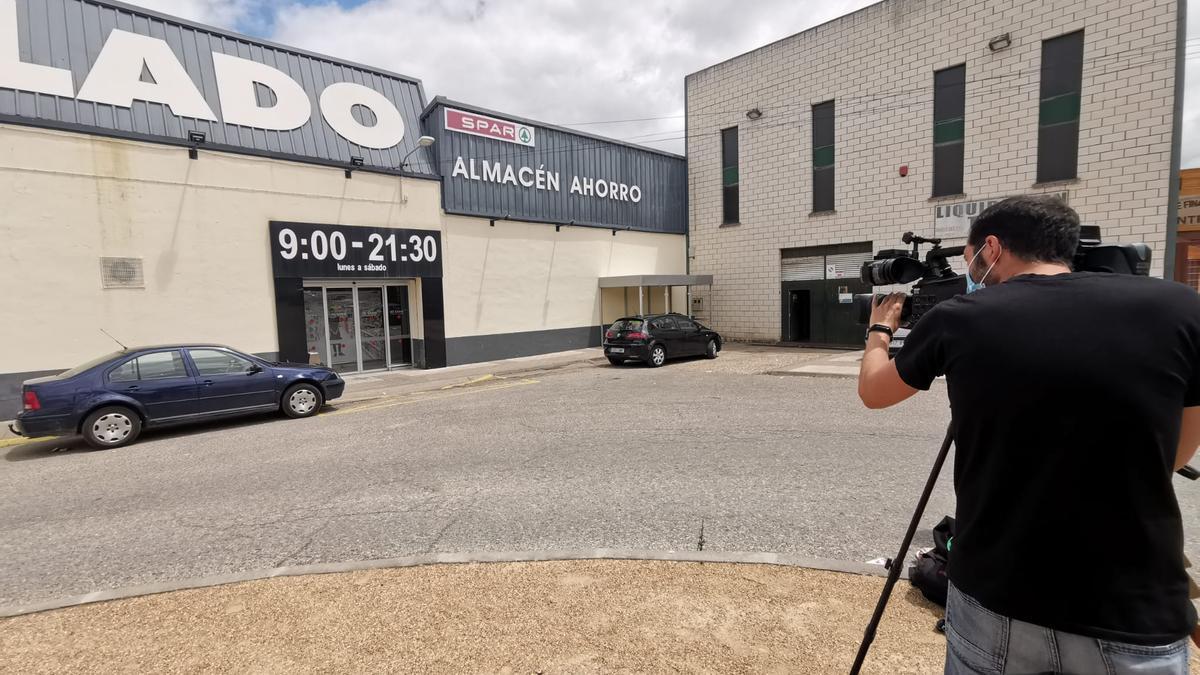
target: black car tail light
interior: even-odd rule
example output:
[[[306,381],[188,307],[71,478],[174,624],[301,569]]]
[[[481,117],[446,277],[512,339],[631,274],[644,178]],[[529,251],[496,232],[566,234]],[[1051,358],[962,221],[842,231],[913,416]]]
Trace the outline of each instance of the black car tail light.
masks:
[[[23,409],[26,411],[35,411],[41,408],[40,402],[35,392],[30,390],[28,390],[23,393]]]
[[[626,338],[630,340],[645,340],[649,338],[648,334],[640,331],[634,331],[626,334]]]
[[[605,337],[608,339],[612,339],[616,337],[617,333],[613,330],[609,330],[605,333]]]

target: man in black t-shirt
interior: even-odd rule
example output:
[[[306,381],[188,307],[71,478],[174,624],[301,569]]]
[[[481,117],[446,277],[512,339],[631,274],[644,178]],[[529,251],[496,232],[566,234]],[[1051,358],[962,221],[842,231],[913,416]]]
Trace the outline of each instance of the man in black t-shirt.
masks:
[[[946,672],[1092,672],[1187,673],[1187,643],[1196,621],[1184,569],[1182,520],[1172,484],[1173,472],[1191,459],[1200,443],[1200,296],[1184,285],[1146,277],[1070,271],[1079,238],[1079,216],[1056,197],[1013,197],[990,207],[973,223],[967,241],[968,293],[940,303],[919,320],[893,362],[888,356],[889,335],[898,328],[903,294],[892,294],[874,308],[859,380],[859,395],[870,409],[896,405],[945,375],[954,421],[957,527],[949,569]]]

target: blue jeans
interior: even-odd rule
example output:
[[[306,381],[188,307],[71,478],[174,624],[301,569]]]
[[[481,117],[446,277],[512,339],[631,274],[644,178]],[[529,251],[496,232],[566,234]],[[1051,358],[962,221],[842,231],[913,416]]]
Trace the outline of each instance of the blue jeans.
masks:
[[[1062,673],[1066,674],[1149,675],[1188,675],[1188,638],[1166,646],[1144,646],[1104,641],[1055,630],[1008,618],[987,610],[974,599],[962,593],[951,584],[949,588],[946,609],[947,650],[945,668],[946,675]]]

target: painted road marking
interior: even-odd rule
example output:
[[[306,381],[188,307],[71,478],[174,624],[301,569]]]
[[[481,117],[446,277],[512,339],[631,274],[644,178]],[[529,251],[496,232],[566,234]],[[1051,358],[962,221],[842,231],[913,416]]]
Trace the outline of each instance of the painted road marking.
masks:
[[[442,390],[447,390],[467,387],[498,379],[494,374],[488,374],[475,378],[471,379],[464,383],[446,385],[440,388]]]
[[[446,393],[424,396],[416,396],[399,400],[384,400],[353,407],[335,410],[331,412],[321,414],[321,416],[334,416],[381,409],[429,401],[433,401],[473,394],[538,384],[539,380],[529,379],[523,379],[501,384],[460,390]]]

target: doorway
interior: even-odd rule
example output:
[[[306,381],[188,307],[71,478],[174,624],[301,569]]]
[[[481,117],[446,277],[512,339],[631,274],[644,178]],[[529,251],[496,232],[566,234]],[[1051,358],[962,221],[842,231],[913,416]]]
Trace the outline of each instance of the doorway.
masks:
[[[1175,256],[1174,280],[1185,284],[1196,290],[1200,291],[1200,232],[1179,232],[1177,236]]]
[[[872,259],[871,243],[863,243],[781,250],[781,341],[831,347],[861,347],[864,327],[859,325],[852,298],[854,294],[869,292],[871,287],[859,279],[862,264]]]
[[[807,342],[811,340],[811,291],[804,289],[789,289],[787,301],[786,318],[788,328],[784,336],[784,341],[793,342]]]
[[[392,283],[377,285],[349,285],[343,282],[325,284],[305,283],[303,291],[305,323],[309,360],[327,365],[340,373],[348,373],[383,370],[394,367],[412,365],[409,283]]]

